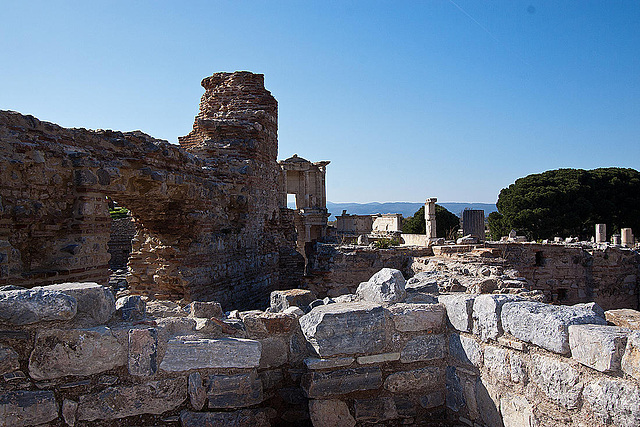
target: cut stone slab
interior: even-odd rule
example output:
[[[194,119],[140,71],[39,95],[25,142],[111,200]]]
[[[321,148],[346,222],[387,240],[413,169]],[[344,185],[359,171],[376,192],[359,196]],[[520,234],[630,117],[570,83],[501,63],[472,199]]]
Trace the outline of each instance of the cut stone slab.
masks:
[[[356,399],[354,402],[355,417],[357,421],[378,423],[399,418],[394,399],[390,397],[379,397],[381,398],[361,399]]]
[[[446,309],[447,317],[452,326],[457,330],[464,332],[472,332],[472,314],[474,301],[477,295],[471,294],[464,294],[459,294],[441,295],[437,298],[439,302],[445,305]]]
[[[221,306],[218,302],[212,302],[194,301],[189,304],[189,316],[197,318],[220,318],[224,317],[224,313]]]
[[[0,425],[9,427],[17,427],[39,425],[58,419],[58,408],[53,391],[10,391],[8,392],[0,393]]]
[[[640,400],[640,391],[637,385],[629,381],[618,379],[599,378],[586,384],[583,394],[584,400],[589,403],[597,419],[604,425],[614,425],[618,427],[637,427],[640,423],[640,405],[637,404]]]
[[[483,357],[482,348],[473,338],[454,333],[449,334],[449,352],[452,357],[462,365],[470,365],[479,368],[482,366]]]
[[[131,375],[147,377],[154,375],[157,371],[157,350],[158,344],[157,331],[153,328],[147,328],[143,329],[131,329],[128,333],[128,370]]]
[[[388,268],[383,268],[372,276],[368,281],[360,284],[357,289],[356,294],[359,300],[383,304],[391,304],[403,301],[406,296],[405,286],[406,282],[402,274],[399,270]]]
[[[553,352],[561,354],[570,354],[568,326],[579,324],[593,324],[606,325],[602,309],[596,303],[578,304],[571,306],[560,306],[550,305],[538,302],[520,301],[518,302],[509,302],[503,305],[501,315],[502,325],[506,332],[523,341],[531,343]]]
[[[269,337],[274,334],[286,334],[292,332],[297,325],[297,317],[292,314],[286,314],[282,312],[274,313],[267,313],[255,310],[239,313],[249,337],[253,339]]]
[[[300,325],[305,337],[320,357],[325,358],[340,354],[368,354],[380,352],[384,348],[386,341],[386,334],[385,329],[387,323],[385,309],[377,304],[365,302],[357,303],[338,303],[320,306],[315,308],[309,313],[299,319]]]
[[[621,370],[621,362],[625,349],[627,341],[627,336],[632,330],[620,328],[616,326],[598,325],[569,325],[569,341],[572,358],[585,365],[602,372],[613,372]]]
[[[624,354],[621,361],[621,367],[624,372],[636,379],[640,381],[640,332],[637,331],[629,334]]]
[[[473,333],[480,336],[483,341],[496,340],[503,332],[502,324],[500,315],[501,315],[502,306],[506,303],[522,300],[522,298],[516,295],[511,295],[491,294],[489,295],[480,295],[474,300],[472,318],[473,316]]]
[[[289,340],[282,336],[272,336],[259,340],[262,346],[260,365],[261,368],[269,368],[281,366],[288,362],[288,358]]]
[[[180,415],[180,422],[182,427],[227,427],[231,426],[236,427],[271,427],[266,409],[243,409],[241,410],[226,412],[200,412],[182,411]]]
[[[33,379],[40,380],[59,378],[70,375],[87,376],[125,365],[127,361],[127,350],[117,339],[110,328],[103,326],[97,328],[62,330],[56,329],[42,330],[37,333],[34,349],[29,359],[29,374]]]
[[[356,391],[377,389],[382,386],[382,373],[380,367],[362,367],[358,368],[337,370],[326,372],[312,372],[304,375],[302,385],[308,398],[323,398],[350,393]]]
[[[141,320],[145,317],[146,311],[146,302],[138,295],[130,295],[119,298],[116,302],[115,306],[117,311],[122,320],[127,321],[132,321]]]
[[[393,393],[404,393],[411,394],[418,391],[425,390],[432,390],[444,387],[445,373],[441,367],[426,367],[408,371],[402,371],[394,373],[388,376],[384,383],[384,388]]]
[[[302,308],[306,307],[314,301],[317,297],[310,290],[298,289],[291,289],[289,290],[279,290],[271,292],[270,299],[270,306],[273,312],[280,312],[291,307],[297,307]]]
[[[484,348],[483,357],[484,361],[484,365],[493,376],[498,379],[508,379],[510,376],[510,367],[508,353],[506,349],[499,347],[489,345]]]
[[[12,348],[3,344],[0,344],[0,375],[20,369],[19,361],[19,357],[16,351]]]
[[[318,370],[334,368],[348,366],[352,364],[356,359],[352,357],[339,357],[337,358],[322,359],[318,358],[305,358],[304,362],[307,368],[311,370]]]
[[[196,369],[219,368],[256,368],[260,365],[261,347],[260,341],[236,338],[204,339],[197,339],[186,337],[176,337],[168,342],[166,352],[160,364],[160,369],[169,372],[181,372]]]
[[[578,371],[569,364],[546,356],[533,355],[532,360],[531,379],[546,396],[554,402],[568,409],[573,409],[577,407],[579,399],[583,386]]]
[[[311,399],[313,400],[309,400],[309,412],[312,423],[314,427],[354,427],[357,423],[349,411],[349,409],[346,403],[342,401],[333,399],[319,400]]]
[[[77,314],[77,303],[76,299],[60,291],[46,290],[42,288],[38,289],[13,290],[0,292],[0,322],[2,322],[20,326],[45,321],[62,321],[71,319]]]
[[[403,363],[408,363],[440,359],[445,357],[447,348],[445,336],[442,334],[437,335],[430,335],[414,337],[409,341],[407,343],[402,350],[400,360]]]
[[[263,388],[262,383],[258,377],[257,373],[254,369],[252,372],[233,375],[209,375],[204,383],[207,390],[208,404],[209,409],[230,409],[246,407],[259,404],[263,399]]]
[[[606,320],[616,326],[630,329],[635,330],[640,330],[640,311],[629,309],[616,309],[614,310],[609,310],[605,312],[605,316]]]
[[[400,353],[396,352],[391,353],[387,353],[365,356],[361,356],[356,359],[359,364],[366,364],[381,363],[399,360],[400,358]]]
[[[445,315],[446,311],[444,305],[440,304],[397,303],[389,308],[396,330],[403,332],[411,332],[424,331],[439,332],[444,326]]]
[[[56,284],[34,289],[39,289],[55,291],[59,291],[76,299],[77,303],[77,314],[85,314],[93,318],[96,324],[103,324],[109,321],[116,309],[114,296],[110,289],[93,282],[85,283],[68,283]]]
[[[143,384],[131,386],[109,387],[98,393],[80,396],[77,415],[78,420],[91,421],[99,419],[110,420],[144,414],[159,414],[174,409],[183,403],[187,396],[187,381],[185,376],[157,381],[151,381]]]

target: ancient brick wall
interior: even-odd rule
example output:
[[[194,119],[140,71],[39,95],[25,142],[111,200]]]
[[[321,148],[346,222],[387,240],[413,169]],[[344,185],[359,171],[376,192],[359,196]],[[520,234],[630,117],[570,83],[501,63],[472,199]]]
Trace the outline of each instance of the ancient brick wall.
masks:
[[[132,247],[131,242],[136,232],[135,222],[129,217],[123,218],[112,219],[111,224],[111,229],[110,238],[108,242],[108,251],[111,256],[109,263],[110,269],[114,271],[119,269],[123,269],[127,267],[128,262]]]

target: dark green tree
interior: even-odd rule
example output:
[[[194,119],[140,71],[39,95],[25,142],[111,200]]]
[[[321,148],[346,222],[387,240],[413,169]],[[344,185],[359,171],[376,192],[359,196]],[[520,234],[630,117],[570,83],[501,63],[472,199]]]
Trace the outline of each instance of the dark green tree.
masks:
[[[445,208],[437,204],[436,205],[436,231],[437,237],[447,238],[455,235],[460,225],[460,221],[459,217],[449,211]],[[426,225],[424,207],[423,205],[414,215],[406,219],[403,223],[403,233],[410,234],[426,234]]]
[[[493,239],[505,235],[512,229],[532,239],[543,239],[558,236],[576,236],[587,239],[593,236],[595,223],[607,223],[609,235],[626,226],[640,231],[640,172],[634,169],[616,168],[602,168],[593,170],[571,169],[559,169],[531,175],[519,179],[508,187],[501,190],[497,203],[498,213],[489,215],[489,225]]]

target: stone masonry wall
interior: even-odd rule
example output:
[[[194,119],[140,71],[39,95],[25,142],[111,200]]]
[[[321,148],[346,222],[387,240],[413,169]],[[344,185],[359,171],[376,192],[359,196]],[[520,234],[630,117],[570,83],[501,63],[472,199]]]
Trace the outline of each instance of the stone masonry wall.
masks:
[[[111,229],[110,238],[107,244],[108,246],[108,251],[111,256],[109,263],[109,268],[113,271],[126,268],[131,251],[131,242],[136,233],[135,222],[129,217],[126,218],[112,219],[111,224]]]

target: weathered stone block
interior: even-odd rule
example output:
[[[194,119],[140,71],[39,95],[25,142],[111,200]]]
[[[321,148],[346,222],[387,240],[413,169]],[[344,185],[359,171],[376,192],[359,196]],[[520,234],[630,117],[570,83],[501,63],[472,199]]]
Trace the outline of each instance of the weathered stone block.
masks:
[[[400,360],[403,363],[407,363],[432,360],[442,358],[446,356],[446,340],[443,334],[437,335],[430,335],[414,337],[409,341],[407,343],[402,350]]]
[[[188,378],[188,393],[191,405],[195,410],[199,411],[203,408],[207,398],[207,392],[205,387],[204,387],[202,378],[200,373],[196,371],[190,374]]]
[[[311,370],[318,370],[334,368],[348,366],[352,364],[356,359],[352,357],[339,357],[337,358],[322,359],[318,358],[305,358],[304,362],[307,368]]]
[[[400,353],[396,352],[387,353],[365,356],[361,356],[356,359],[359,364],[366,364],[381,363],[399,360],[400,358]]]
[[[502,348],[488,345],[484,349],[484,365],[495,378],[499,380],[507,380],[510,376],[510,368],[507,351]]]
[[[321,400],[311,399],[313,400],[309,400],[309,412],[312,423],[314,427],[354,427],[357,423],[349,411],[347,404],[343,401],[331,399]]]
[[[405,288],[408,293],[413,292],[418,292],[438,295],[439,292],[437,280],[437,276],[433,274],[435,272],[419,272],[409,279],[406,282]]]
[[[140,376],[151,376],[155,374],[157,370],[157,349],[158,345],[157,332],[154,328],[146,328],[144,329],[130,329],[128,335],[128,370],[131,375]]]
[[[62,410],[61,410],[63,418],[66,424],[72,427],[75,425],[78,405],[78,403],[74,401],[68,399],[64,399],[62,406]]]
[[[0,292],[0,322],[3,322],[15,325],[25,325],[43,321],[68,320],[74,317],[77,311],[77,303],[76,299],[62,292],[40,288],[38,289],[12,290]]]
[[[144,414],[160,414],[178,407],[187,398],[187,384],[186,377],[178,377],[131,386],[109,387],[98,393],[80,396],[77,416],[78,420],[89,421],[100,419],[109,420]]]
[[[455,333],[451,333],[449,336],[449,353],[456,361],[464,365],[471,365],[479,368],[482,364],[483,356],[481,347],[473,338]]]
[[[289,290],[280,290],[271,292],[270,299],[270,306],[273,312],[281,312],[290,307],[297,307],[302,308],[306,307],[314,301],[317,297],[310,290],[296,289],[291,289]]]
[[[59,291],[76,299],[77,303],[77,314],[85,314],[93,318],[97,324],[104,324],[109,320],[115,311],[115,300],[113,294],[110,289],[95,283],[88,282],[86,283],[67,283],[57,284],[35,289],[39,289],[55,291]]]
[[[182,411],[180,415],[181,427],[226,427],[230,426],[237,427],[270,427],[271,425],[266,409],[243,409],[230,412],[200,412]]]
[[[445,380],[445,373],[442,368],[436,367],[427,367],[413,370],[396,372],[388,376],[384,383],[384,388],[393,393],[413,393],[422,390],[437,389],[443,387]]]
[[[463,409],[466,405],[463,388],[456,367],[448,366],[446,369],[446,407],[454,412],[458,412]]]
[[[378,389],[382,384],[382,373],[379,367],[363,367],[359,368],[336,370],[328,372],[311,372],[303,376],[303,388],[309,398],[321,398],[350,393],[356,391]]]
[[[396,330],[403,332],[429,331],[434,332],[440,331],[444,326],[445,314],[446,310],[443,304],[417,304],[397,303],[389,308]]]
[[[224,317],[224,313],[221,306],[218,302],[214,302],[192,301],[189,305],[189,316],[197,318],[220,318]]]
[[[583,395],[585,401],[589,403],[598,421],[605,425],[614,425],[618,427],[637,427],[640,423],[640,391],[637,385],[631,382],[615,378],[600,378],[585,384]]]
[[[120,313],[120,317],[125,321],[132,321],[144,319],[146,312],[146,302],[138,295],[129,295],[119,298],[115,303],[116,311]]]
[[[261,352],[261,345],[259,341],[235,338],[205,339],[197,339],[177,337],[168,342],[166,352],[160,365],[160,369],[169,372],[181,372],[195,369],[218,368],[257,368],[260,362]]]
[[[568,326],[578,324],[606,324],[601,307],[594,303],[584,304],[579,304],[572,306],[554,306],[537,302],[520,301],[522,302],[510,302],[503,305],[501,317],[504,330],[519,339],[539,346],[548,350],[561,354],[567,354],[570,352]]]
[[[445,305],[448,319],[452,326],[459,331],[468,332],[472,332],[472,314],[474,301],[477,295],[469,294],[453,294],[449,295],[441,295],[437,298],[439,302]]]
[[[385,335],[385,329],[387,323],[385,309],[374,303],[362,302],[358,303],[337,303],[318,307],[299,319],[301,328],[306,338],[320,356],[324,358],[339,354],[375,353],[380,351],[384,348],[386,340]]]
[[[55,329],[38,331],[35,344],[29,360],[29,373],[32,378],[38,380],[60,378],[68,375],[87,376],[127,364],[127,351],[117,339],[109,328],[102,326],[97,328],[64,330]]]
[[[212,409],[241,408],[258,404],[262,402],[263,398],[263,389],[262,384],[255,370],[251,371],[252,372],[233,375],[209,375],[205,382],[209,402],[208,407]]]
[[[488,295],[479,295],[475,300],[473,304],[473,333],[480,336],[483,341],[496,340],[499,336],[503,334],[502,323],[500,318],[502,306],[506,303],[521,300],[523,299],[516,295],[509,295],[492,294]]]
[[[573,409],[577,407],[579,399],[583,386],[578,371],[569,364],[549,357],[544,356],[534,355],[532,361],[531,379],[546,396],[554,402],[568,409]]]
[[[297,316],[283,313],[267,313],[254,310],[256,311],[243,312],[239,314],[245,326],[249,338],[263,338],[275,334],[286,334],[291,332],[295,327],[297,323]]]
[[[419,397],[419,403],[422,408],[427,409],[431,409],[443,406],[445,405],[445,391],[434,391],[436,392],[429,393]]]
[[[399,270],[388,268],[383,268],[369,279],[369,281],[361,283],[358,287],[356,293],[359,300],[383,304],[391,304],[403,301],[406,296],[405,286],[406,282],[402,274]]]
[[[640,311],[635,310],[631,309],[618,309],[614,310],[609,310],[605,312],[605,316],[606,320],[616,326],[630,329],[635,330],[640,330]]]
[[[534,420],[533,409],[531,405],[524,396],[516,395],[511,393],[507,393],[500,398],[500,411],[502,415],[502,421],[505,427],[528,427],[534,425]]]
[[[281,336],[273,336],[259,340],[262,346],[260,365],[261,368],[267,368],[281,366],[288,362],[288,358],[289,340]]]
[[[16,351],[12,348],[6,345],[0,344],[0,375],[4,375],[6,373],[14,371],[20,368],[18,359],[19,357]]]
[[[0,394],[0,426],[15,427],[39,425],[52,421],[58,418],[58,408],[53,391],[8,391]]]
[[[611,372],[620,370],[622,358],[630,330],[621,328],[615,326],[599,325],[571,325],[569,328],[569,341],[572,358],[585,365],[602,372]]]
[[[640,381],[640,332],[636,331],[628,335],[627,343],[621,362],[621,367],[624,372],[636,379]]]
[[[363,399],[357,399],[354,401],[355,419],[362,422],[382,422],[399,418],[394,399],[390,397],[379,397],[381,398]]]

